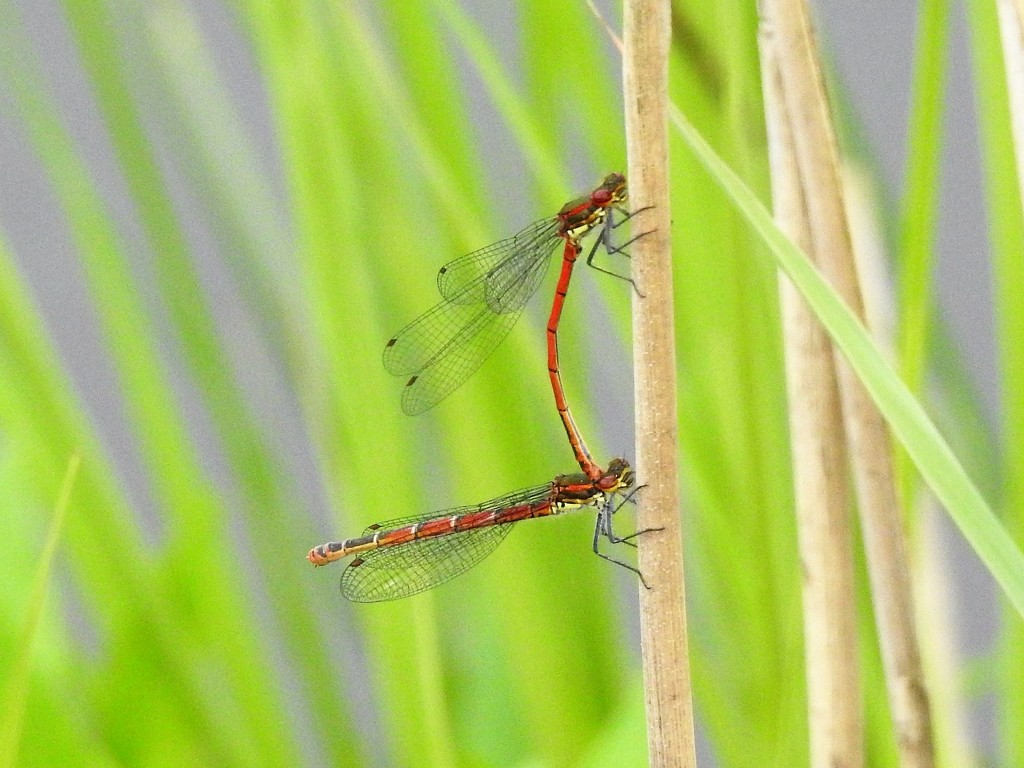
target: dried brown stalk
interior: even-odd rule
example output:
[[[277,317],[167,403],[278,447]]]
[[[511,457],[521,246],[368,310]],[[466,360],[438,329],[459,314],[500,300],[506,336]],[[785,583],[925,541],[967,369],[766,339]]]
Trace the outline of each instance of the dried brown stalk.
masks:
[[[884,666],[902,766],[930,768],[934,763],[929,707],[922,677],[915,627],[905,540],[895,482],[889,433],[881,415],[851,368],[839,355],[835,358],[845,427],[857,494]],[[864,311],[846,219],[838,169],[838,154],[806,3],[801,0],[764,0],[762,20],[774,50],[786,123],[790,129],[807,226],[807,252],[853,311],[863,320]]]
[[[796,507],[802,575],[811,765],[855,767],[863,764],[863,723],[859,679],[854,574],[843,424],[831,344],[827,334],[793,284],[780,273],[780,301],[782,313]],[[759,39],[774,209],[780,228],[808,253],[812,242],[804,193],[806,187],[800,175],[770,28],[765,26]]]
[[[997,7],[1011,117],[1011,128],[1015,149],[1018,181],[1020,185],[1020,198],[1024,202],[1024,0],[996,0]]]

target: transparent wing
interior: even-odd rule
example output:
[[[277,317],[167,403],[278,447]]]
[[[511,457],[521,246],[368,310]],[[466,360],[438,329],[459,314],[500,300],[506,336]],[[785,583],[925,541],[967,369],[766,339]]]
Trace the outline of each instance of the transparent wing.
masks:
[[[507,523],[443,534],[371,550],[360,555],[348,565],[341,578],[341,590],[345,597],[356,602],[374,602],[408,597],[443,583],[461,574],[485,558],[499,545],[514,523]],[[381,537],[412,525],[474,513],[506,509],[520,505],[537,503],[551,496],[551,483],[514,492],[480,504],[450,509],[429,515],[401,518],[374,525],[366,529],[366,534],[380,533]]]
[[[458,532],[438,537],[416,540],[400,546],[381,548],[365,553],[348,565],[341,578],[341,590],[345,597],[356,602],[372,602],[402,598],[424,591],[447,581],[463,573],[493,552],[514,524],[505,524]]]
[[[551,243],[549,238],[545,248],[535,248],[530,257],[516,255],[516,270],[498,268],[477,277],[454,294],[454,298],[443,300],[403,329],[386,345],[383,357],[384,366],[393,375],[411,375],[402,397],[403,409],[409,415],[420,413],[435,405],[459,386],[484,362],[505,337],[518,319],[527,301],[536,290],[550,263]],[[464,275],[469,274],[467,267],[459,270]]]
[[[449,262],[439,270],[437,278],[437,289],[445,299],[459,303],[476,303],[488,300],[488,296],[504,294],[504,287],[518,280],[520,275],[538,258],[546,259],[550,254],[557,239],[560,224],[557,219],[547,218],[535,222],[512,237],[503,240]],[[491,307],[497,312],[502,310],[497,307]]]
[[[424,412],[435,405],[464,383],[482,364],[507,335],[519,318],[521,311],[498,315],[491,312],[486,306],[447,304],[446,320],[459,311],[473,310],[472,316],[460,326],[436,354],[417,374],[409,379],[402,393],[402,408],[407,415],[414,415]]]

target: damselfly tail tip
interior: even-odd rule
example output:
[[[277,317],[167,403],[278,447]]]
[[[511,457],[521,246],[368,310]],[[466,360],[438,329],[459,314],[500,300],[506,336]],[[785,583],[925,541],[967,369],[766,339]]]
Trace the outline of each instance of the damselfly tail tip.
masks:
[[[310,550],[305,558],[314,566],[319,566],[326,565],[329,561],[326,557],[321,545]]]

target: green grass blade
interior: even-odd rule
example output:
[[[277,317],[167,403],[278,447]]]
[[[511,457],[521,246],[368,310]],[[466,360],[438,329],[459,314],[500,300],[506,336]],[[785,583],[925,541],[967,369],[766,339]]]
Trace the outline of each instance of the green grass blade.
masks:
[[[15,660],[5,675],[6,685],[0,698],[0,768],[12,768],[17,764],[18,752],[31,672],[33,643],[39,626],[51,574],[53,561],[63,529],[64,521],[80,463],[80,457],[74,454],[69,461],[48,533],[40,555],[38,566],[28,602],[29,610],[17,648]]]
[[[946,79],[949,7],[949,0],[928,0],[921,4],[918,24],[912,107],[908,137],[908,160],[901,223],[899,258],[899,356],[902,377],[913,395],[920,397],[923,388],[934,305],[932,286],[934,244],[939,214],[939,179],[943,142],[944,91]],[[912,509],[913,484],[907,474],[904,454],[898,453],[904,509]]]
[[[176,673],[187,672],[160,689],[145,688],[153,698],[197,695],[203,703],[180,713],[200,731],[203,716],[218,724],[210,746],[221,740],[262,745],[256,752],[269,758],[278,750],[285,750],[284,734],[276,735],[265,724],[275,722],[281,705],[271,703],[273,695],[263,655],[252,651],[256,638],[246,631],[245,616],[232,609],[241,603],[217,539],[207,534],[223,515],[202,470],[166,382],[148,318],[135,291],[122,244],[89,175],[50,104],[44,89],[29,75],[27,47],[14,40],[17,21],[2,26],[25,58],[17,63],[9,59],[4,69],[14,77],[19,113],[68,215],[124,385],[124,390],[156,491],[180,544],[189,540],[200,545],[180,549],[177,574],[172,561],[168,588],[176,603],[148,613],[145,579],[122,580],[122,589],[138,588],[142,615],[156,623],[160,641],[171,645],[166,656],[148,658],[155,665],[179,663]],[[229,696],[230,685],[203,691],[204,682],[194,676],[197,658],[207,655],[218,657],[214,665],[246,695]],[[122,86],[117,65],[99,54],[93,70],[105,99],[116,99]],[[130,679],[137,672],[141,679],[153,674],[134,664],[112,669],[108,682],[137,688],[143,681]],[[185,644],[173,628],[172,614],[185,623],[196,621],[195,607],[205,618],[206,631],[193,631]],[[113,632],[141,636],[151,629],[142,622],[124,620],[115,618]],[[122,141],[130,143],[136,131],[130,121],[134,113],[129,109],[118,124]],[[239,750],[225,746],[219,751],[226,765],[235,762]],[[136,545],[114,549],[117,557],[130,558],[141,549]],[[127,604],[119,597],[103,609]],[[209,706],[213,698],[222,706]]]
[[[978,110],[977,124],[981,138],[990,249],[993,255],[994,297],[1001,411],[1000,442],[1002,453],[1002,519],[1016,542],[1024,547],[1024,344],[1024,220],[1024,203],[1021,199],[1016,163],[1011,161],[1017,151],[1011,133],[1011,117],[996,4],[974,1],[967,3]],[[998,763],[1004,766],[1024,763],[1024,655],[1024,627],[1009,618],[1003,622],[1002,655],[997,682],[999,694],[1000,740]]]
[[[187,433],[167,381],[167,369],[160,357],[150,317],[141,304],[126,257],[126,249],[66,131],[50,107],[45,91],[27,80],[20,84],[18,107],[57,194],[68,215],[100,317],[121,376],[128,407],[148,469],[181,554],[180,572],[189,582],[198,573],[197,562],[222,563],[221,553],[208,535],[210,522],[224,517]],[[239,603],[239,597],[226,594],[236,582],[224,571],[219,581],[222,589],[186,588],[182,593],[195,596],[209,611],[211,626],[220,625],[222,643],[234,646],[228,657],[238,656],[245,645],[250,660],[226,665],[239,689],[250,694],[238,697],[238,708],[249,713],[251,739],[264,740],[266,756],[282,748],[284,735],[275,739],[261,723],[273,722],[274,708],[260,655],[252,650],[254,638],[245,630],[240,616],[228,607]],[[117,65],[94,46],[86,49],[86,59],[95,58],[93,72],[101,97],[114,100],[118,140],[124,154],[144,170],[147,166],[136,145],[128,145],[139,133],[133,121],[134,113],[121,98],[124,88]],[[167,211],[154,204],[151,187],[144,178],[137,203],[140,209],[154,211],[152,224],[162,231],[167,229]],[[96,31],[85,39],[110,40]],[[205,556],[191,543],[207,543]],[[241,623],[231,632],[224,625],[225,621]],[[93,19],[94,7],[84,17]]]
[[[448,31],[456,37],[472,61],[514,138],[518,141],[529,168],[533,170],[541,184],[540,199],[557,199],[565,196],[564,181],[567,175],[551,140],[551,128],[545,130],[539,120],[535,119],[524,98],[517,90],[486,38],[456,3],[449,0],[430,0],[447,25]]]
[[[149,321],[124,258],[125,248],[101,200],[94,193],[94,184],[43,87],[27,75],[17,80],[15,105],[68,217],[106,331],[112,342],[110,346],[122,376],[130,414],[151,429],[140,429],[139,439],[151,467],[157,494],[173,509],[191,508],[213,510],[213,494],[197,485],[194,478],[202,475],[179,418],[163,375],[166,368],[157,355]],[[2,25],[11,36],[2,47],[16,46],[29,61],[33,59],[26,46],[13,39],[17,22],[6,19]],[[26,75],[29,69],[12,62],[4,69]]]
[[[323,690],[319,682],[330,676],[333,667],[322,645],[301,642],[319,632],[316,616],[303,605],[312,597],[307,565],[299,555],[309,546],[293,522],[300,511],[293,502],[282,472],[253,413],[247,405],[214,322],[213,313],[192,262],[152,150],[138,122],[126,119],[136,111],[131,95],[120,78],[107,76],[110,81],[102,91],[98,102],[109,120],[118,115],[115,148],[135,197],[142,202],[144,228],[157,258],[159,285],[177,331],[178,338],[211,415],[246,501],[246,523],[252,531],[252,552],[272,577],[265,584],[281,631],[286,637],[308,698],[319,702],[312,712],[319,725],[321,739],[342,738],[352,743],[352,735],[341,725],[348,720],[340,686]],[[208,617],[217,621],[228,642],[238,643],[230,657],[238,659],[239,687],[253,692],[247,701],[256,722],[271,722],[283,706],[260,661],[266,651],[245,629],[246,619],[240,614],[233,630],[224,625],[223,615],[238,598],[223,590],[224,604],[210,607]],[[116,49],[90,25],[103,24],[96,7],[73,3],[79,38],[96,80],[117,69]],[[200,585],[210,582],[212,576],[195,567],[195,553],[212,544],[205,522],[183,508],[179,554],[185,560],[177,573],[187,582],[182,589],[217,594]],[[216,90],[216,83],[200,76],[212,72],[194,67],[202,54],[163,60],[169,79],[182,82],[181,66],[196,76],[189,83],[201,95]],[[295,747],[276,735],[263,753],[269,763],[285,760]],[[246,189],[248,172],[226,182],[232,189]],[[215,126],[205,125],[197,133],[206,140],[216,135]],[[271,316],[287,314],[278,303],[269,308]],[[215,141],[203,151],[210,156],[220,143]],[[190,520],[201,522],[199,528],[189,531]],[[190,20],[180,12],[176,17],[180,23]],[[277,299],[278,293],[260,292]],[[147,31],[139,25],[137,37]],[[219,574],[229,584],[228,574]],[[295,600],[305,592],[306,600]],[[202,47],[194,40],[192,48]]]
[[[197,197],[214,201],[206,213],[206,222],[221,239],[223,252],[235,273],[238,287],[275,351],[285,360],[303,350],[303,329],[308,325],[288,261],[281,256],[292,251],[291,238],[265,170],[274,168],[260,156],[203,35],[199,20],[183,6],[168,2],[142,8],[130,17],[133,34],[152,42],[152,55],[139,56],[135,64],[145,75],[149,91],[147,105],[157,110],[160,127],[167,132],[172,148],[177,151],[181,171],[188,176]]]
[[[749,260],[748,254],[763,247],[719,189],[709,184],[697,158],[672,134],[672,185],[676,323],[679,364],[680,447],[688,502],[685,508],[688,570],[701,575],[687,586],[691,623],[702,628],[691,637],[696,694],[713,746],[723,765],[753,766],[767,753],[781,765],[799,765],[806,757],[806,709],[799,660],[802,640],[788,437],[775,269],[766,262]],[[758,64],[751,58],[758,25],[755,6],[741,3],[719,4],[711,14],[699,1],[674,4],[671,73],[674,99],[682,101],[702,132],[756,188],[768,189]],[[773,696],[786,680],[785,696]]]
[[[910,122],[906,189],[902,210],[900,254],[900,354],[903,377],[913,394],[919,393],[922,385],[933,307],[932,282],[934,240],[937,229],[939,174],[943,137],[944,100],[942,96],[946,81],[949,0],[929,0],[922,4],[918,31],[913,108]]]

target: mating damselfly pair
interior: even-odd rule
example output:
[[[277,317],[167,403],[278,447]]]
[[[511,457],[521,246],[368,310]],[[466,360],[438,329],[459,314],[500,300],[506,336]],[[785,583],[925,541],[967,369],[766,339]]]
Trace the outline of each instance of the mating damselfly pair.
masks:
[[[557,331],[575,262],[583,251],[582,239],[595,230],[598,235],[585,261],[594,269],[623,277],[592,263],[600,249],[607,254],[629,256],[623,249],[637,238],[615,245],[614,230],[635,215],[626,209],[627,187],[623,174],[609,174],[595,190],[567,203],[555,216],[537,221],[517,234],[450,262],[439,270],[436,284],[443,299],[388,341],[383,356],[385,368],[393,374],[408,377],[402,396],[402,408],[409,415],[426,412],[461,385],[485,360],[510,331],[543,278],[557,245],[563,243],[562,265],[546,329],[548,370],[557,410],[581,473],[559,476],[548,483],[510,493],[485,502],[371,525],[360,537],[320,545],[308,552],[308,561],[319,566],[354,554],[341,579],[342,594],[356,602],[373,602],[409,596],[431,588],[461,574],[492,552],[516,522],[586,509],[598,511],[592,546],[596,554],[642,575],[636,568],[600,552],[599,543],[626,544],[645,530],[620,538],[611,527],[614,514],[636,491],[633,469],[624,458],[611,459],[606,470],[594,461],[571,415],[562,385],[558,358]]]

